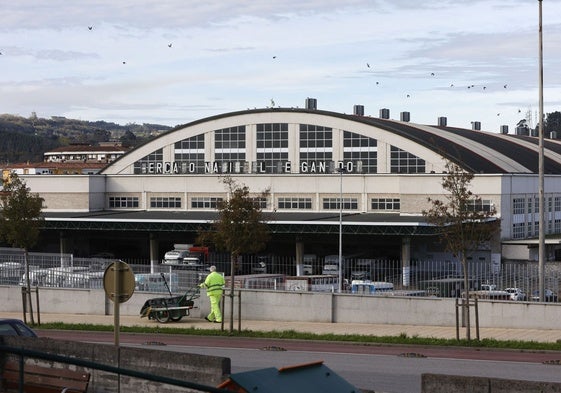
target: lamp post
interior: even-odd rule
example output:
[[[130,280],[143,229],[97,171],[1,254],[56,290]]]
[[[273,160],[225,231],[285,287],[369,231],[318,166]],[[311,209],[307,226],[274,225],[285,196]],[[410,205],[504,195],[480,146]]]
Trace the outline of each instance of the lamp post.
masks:
[[[543,64],[542,23],[542,0],[538,0],[539,8],[539,81],[539,129],[538,133],[539,141],[539,163],[538,174],[539,182],[538,186],[539,200],[539,244],[538,267],[539,283],[538,281],[539,291],[539,300],[543,302],[545,299],[545,268],[545,207],[544,172],[544,127],[543,123],[544,119],[543,110]]]
[[[338,256],[339,260],[338,269],[338,292],[341,293],[342,291],[342,282],[343,276],[342,271],[343,273],[342,266],[343,262],[342,253],[342,220],[343,200],[342,196],[343,186],[342,184],[343,174],[345,172],[345,168],[341,166],[337,170],[340,175],[340,184],[339,207],[339,252]]]

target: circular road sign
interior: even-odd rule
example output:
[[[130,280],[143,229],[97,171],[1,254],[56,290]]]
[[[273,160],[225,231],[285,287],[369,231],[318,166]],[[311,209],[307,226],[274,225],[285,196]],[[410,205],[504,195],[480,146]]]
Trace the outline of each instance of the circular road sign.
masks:
[[[134,292],[135,286],[135,281],[133,272],[127,263],[120,261],[112,262],[105,270],[103,280],[105,293],[113,302],[117,301],[120,303],[126,302],[131,297]],[[120,292],[117,294],[117,290]]]

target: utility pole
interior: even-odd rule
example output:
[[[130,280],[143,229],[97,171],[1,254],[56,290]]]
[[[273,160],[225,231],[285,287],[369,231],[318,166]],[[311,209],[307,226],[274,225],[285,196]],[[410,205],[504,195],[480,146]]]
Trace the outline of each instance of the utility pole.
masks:
[[[542,0],[538,0],[539,6],[539,120],[539,195],[539,255],[538,259],[539,277],[539,299],[542,303],[545,299],[545,239],[545,213],[544,168],[544,128],[543,123],[544,119],[543,108],[543,54],[542,31]]]

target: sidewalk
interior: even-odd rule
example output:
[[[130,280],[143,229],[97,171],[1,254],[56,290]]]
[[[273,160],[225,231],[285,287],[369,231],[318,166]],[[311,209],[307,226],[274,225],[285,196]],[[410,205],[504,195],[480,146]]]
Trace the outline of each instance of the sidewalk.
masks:
[[[415,336],[429,338],[456,339],[456,326],[438,326],[396,325],[348,323],[327,323],[241,320],[241,330],[262,331],[292,331],[309,333],[342,335],[349,334],[380,336],[398,336],[404,334],[410,337]],[[545,342],[555,342],[561,340],[561,329],[555,330],[494,328],[480,328],[480,339],[488,338],[505,341],[510,340]],[[192,317],[185,317],[180,321],[163,324],[135,316],[121,316],[119,322],[120,326],[158,326],[162,328],[175,328],[179,327],[201,329],[220,329],[222,325],[215,323],[209,323],[203,319]],[[54,322],[98,324],[103,325],[114,325],[114,317],[110,315],[59,314],[40,314],[40,323]],[[10,313],[0,312],[0,318],[12,318],[23,319],[23,315],[19,313]],[[465,328],[460,327],[460,338],[465,337]],[[229,320],[225,320],[225,329],[229,329]],[[234,329],[238,330],[238,321],[234,320]],[[475,338],[475,328],[472,326],[472,338]],[[38,323],[37,318],[35,314],[35,322]]]

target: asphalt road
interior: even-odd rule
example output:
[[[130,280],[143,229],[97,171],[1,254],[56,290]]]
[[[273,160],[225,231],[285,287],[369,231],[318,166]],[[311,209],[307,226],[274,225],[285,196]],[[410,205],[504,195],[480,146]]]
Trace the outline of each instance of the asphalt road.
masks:
[[[479,349],[458,347],[380,345],[302,340],[256,339],[233,337],[216,337],[179,335],[119,333],[120,346],[148,346],[152,349],[196,353],[231,358],[232,374],[267,367],[280,367],[323,360],[325,365],[359,388],[388,393],[419,393],[421,388],[421,374],[434,373],[556,382],[561,382],[561,365],[556,364],[561,360],[561,352],[551,351],[530,351]],[[114,344],[113,332],[98,332],[39,330],[39,336],[57,339]]]

